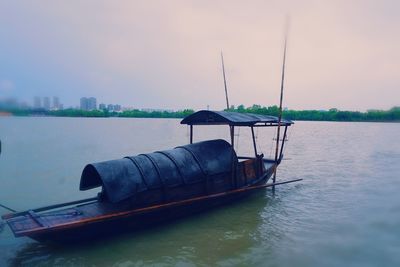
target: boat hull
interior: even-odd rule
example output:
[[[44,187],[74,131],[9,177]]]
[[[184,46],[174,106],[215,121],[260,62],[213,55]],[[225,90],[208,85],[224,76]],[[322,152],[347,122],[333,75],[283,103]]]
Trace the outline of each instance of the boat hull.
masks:
[[[148,229],[157,225],[186,217],[203,212],[208,210],[237,202],[254,193],[257,190],[250,190],[248,191],[241,191],[231,194],[227,192],[215,197],[209,198],[204,198],[180,205],[173,205],[152,210],[137,213],[117,215],[109,219],[99,220],[81,224],[75,226],[42,230],[36,232],[28,233],[25,235],[40,242],[53,243],[70,243],[79,241],[84,242],[113,237],[129,232]],[[261,185],[267,182],[272,174],[268,174],[255,185]]]
[[[208,191],[190,197],[143,205],[143,201],[139,201],[133,202],[129,199],[119,203],[113,203],[99,199],[90,199],[89,203],[75,205],[78,201],[73,202],[74,206],[67,208],[68,203],[51,206],[3,216],[16,237],[26,236],[41,242],[66,243],[80,241],[86,241],[113,236],[129,231],[142,229],[173,220],[191,215],[223,205],[235,202],[251,194],[259,189],[269,186],[267,182],[273,173],[276,165],[272,162],[259,158],[246,160],[239,163],[233,185],[230,189],[224,189],[221,185],[218,191]],[[222,179],[224,186],[227,179]],[[202,187],[206,189],[211,187]]]

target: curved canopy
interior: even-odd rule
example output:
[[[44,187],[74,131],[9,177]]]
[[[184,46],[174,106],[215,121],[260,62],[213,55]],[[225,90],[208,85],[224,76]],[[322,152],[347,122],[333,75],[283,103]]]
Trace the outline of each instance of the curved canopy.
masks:
[[[196,125],[224,125],[224,124],[232,126],[253,126],[258,124],[278,125],[278,118],[274,116],[263,115],[259,114],[247,113],[229,112],[225,111],[217,111],[201,110],[190,115],[184,118],[181,122],[181,124]],[[282,120],[280,124],[289,126],[294,123],[289,120]]]
[[[88,190],[99,186],[103,186],[104,191],[110,202],[116,203],[136,195],[144,191],[163,188],[167,191],[171,188],[205,181],[207,177],[211,177],[232,172],[232,166],[233,162],[237,162],[237,158],[236,154],[229,143],[224,140],[210,140],[188,145],[178,147],[174,149],[129,157],[120,159],[89,164],[83,170],[80,183],[80,190]]]

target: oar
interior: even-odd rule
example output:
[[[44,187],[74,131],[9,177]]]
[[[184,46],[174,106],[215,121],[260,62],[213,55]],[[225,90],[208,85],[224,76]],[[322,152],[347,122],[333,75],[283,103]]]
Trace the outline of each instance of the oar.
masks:
[[[12,212],[16,212],[16,210],[10,208],[4,205],[0,204],[0,208],[1,207]]]

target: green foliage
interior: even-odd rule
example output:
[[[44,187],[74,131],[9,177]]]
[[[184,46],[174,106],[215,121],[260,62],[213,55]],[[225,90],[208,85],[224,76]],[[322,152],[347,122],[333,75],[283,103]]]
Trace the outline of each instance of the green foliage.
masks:
[[[63,109],[65,110],[49,111],[45,112],[48,114],[45,114],[51,116],[68,117],[109,117],[109,116],[108,112],[101,110],[96,110],[88,111],[77,109]]]
[[[368,110],[367,112],[351,111],[341,111],[335,108],[332,108],[327,111],[323,110],[302,110],[298,111],[294,110],[283,110],[283,118],[291,120],[300,120],[323,121],[379,121],[383,122],[390,121],[400,121],[400,107],[394,107],[389,110],[385,111],[381,110]],[[259,105],[255,105],[246,108],[244,105],[240,105],[236,108],[230,109],[230,111],[245,113],[243,112],[251,113],[275,116],[279,116],[279,109],[277,106],[263,107]]]
[[[15,116],[45,116],[68,117],[122,117],[145,118],[183,118],[195,112],[191,109],[185,109],[185,110],[169,112],[170,111],[152,111],[152,112],[137,110],[137,109],[120,112],[110,112],[107,110],[96,110],[88,111],[77,109],[73,109],[71,108],[67,109],[50,111],[42,109],[6,109],[2,108],[0,111],[8,112]]]
[[[284,110],[283,115],[284,119],[297,120],[326,121],[355,121],[400,122],[400,107],[394,107],[389,110],[368,110],[367,112],[349,111],[341,111],[335,108],[332,108],[327,111],[323,110]],[[183,118],[195,112],[191,109],[187,109],[180,111],[145,111],[136,109],[123,111],[124,112],[110,112],[106,110],[100,110],[86,111],[78,109],[68,109],[53,111],[47,111],[43,109],[36,110],[34,109],[0,109],[11,113],[16,116],[32,116],[30,115],[47,116],[74,117],[120,117],[143,118]],[[276,105],[268,107],[254,104],[250,107],[246,107],[243,105],[236,106],[231,106],[229,111],[244,113],[251,113],[275,116],[279,116],[279,109]]]
[[[124,111],[117,116],[121,117],[125,117],[144,118],[183,118],[195,112],[191,109],[186,109],[182,111],[176,111],[172,112],[166,111],[151,111],[151,112],[134,109],[135,110],[130,110]]]
[[[0,113],[2,111],[8,112],[13,115],[16,116],[27,116],[29,115],[29,111],[28,110],[20,109],[0,109]]]
[[[142,111],[137,109],[131,110],[127,110],[120,113],[116,112],[110,112],[106,110],[99,110],[87,111],[76,109],[67,109],[63,110],[53,111],[49,111],[45,114],[51,116],[74,117],[120,117],[143,118],[182,118],[195,112],[191,109],[186,109],[182,111],[176,111],[172,112],[166,111],[154,111],[150,112],[146,111]]]

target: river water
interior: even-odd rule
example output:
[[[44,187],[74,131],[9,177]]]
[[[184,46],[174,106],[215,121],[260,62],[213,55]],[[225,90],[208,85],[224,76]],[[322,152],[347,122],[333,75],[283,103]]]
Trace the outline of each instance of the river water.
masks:
[[[284,160],[278,171],[278,180],[304,178],[302,182],[279,186],[274,196],[270,190],[262,190],[244,201],[150,229],[88,244],[64,247],[44,245],[26,238],[14,238],[7,225],[0,234],[0,266],[183,266],[400,266],[400,123],[296,122],[290,131]],[[2,144],[2,152],[0,156],[0,203],[21,210],[94,196],[97,190],[82,192],[78,191],[80,174],[85,164],[158,150],[171,148],[188,142],[188,129],[174,119],[120,119],[2,117],[0,121],[0,137]],[[224,127],[200,127],[195,127],[195,141],[211,138],[228,138],[228,129]],[[258,130],[259,149],[268,157],[273,150],[273,132],[266,130]],[[252,150],[249,130],[243,127],[236,137],[239,141],[235,148],[242,154],[249,154]],[[0,214],[8,213],[0,207]]]

